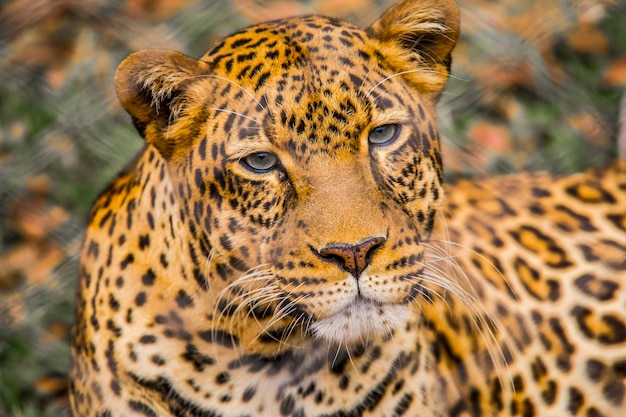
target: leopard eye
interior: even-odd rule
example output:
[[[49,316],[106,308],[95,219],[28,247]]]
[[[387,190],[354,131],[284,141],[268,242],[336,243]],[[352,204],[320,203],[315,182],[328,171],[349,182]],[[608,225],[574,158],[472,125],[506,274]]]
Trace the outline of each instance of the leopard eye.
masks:
[[[278,157],[274,154],[269,152],[260,152],[252,154],[245,157],[241,160],[244,166],[254,172],[259,173],[265,173],[270,171],[278,167],[279,163]]]
[[[397,124],[388,124],[373,128],[370,132],[368,138],[369,142],[376,145],[383,145],[387,144],[391,142],[397,137],[401,127]]]

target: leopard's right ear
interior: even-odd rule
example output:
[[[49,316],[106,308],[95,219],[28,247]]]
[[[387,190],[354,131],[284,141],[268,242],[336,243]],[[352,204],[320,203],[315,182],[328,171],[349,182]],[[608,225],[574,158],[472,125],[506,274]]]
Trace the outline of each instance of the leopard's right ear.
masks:
[[[460,26],[459,15],[459,10],[455,0],[402,0],[393,6],[368,28],[371,33],[383,42],[386,59],[399,73],[403,73],[407,79],[412,80],[417,87],[429,91],[439,93],[444,87],[449,74],[451,59],[450,55],[458,39]]]
[[[184,111],[185,100],[181,99],[184,95],[186,89],[200,76],[209,72],[209,64],[174,51],[153,49],[138,51],[128,56],[118,67],[115,77],[115,85],[118,96],[122,105],[131,116],[135,125],[143,137],[150,142],[155,138],[161,137],[160,133]],[[148,132],[147,129],[158,129],[154,132]]]

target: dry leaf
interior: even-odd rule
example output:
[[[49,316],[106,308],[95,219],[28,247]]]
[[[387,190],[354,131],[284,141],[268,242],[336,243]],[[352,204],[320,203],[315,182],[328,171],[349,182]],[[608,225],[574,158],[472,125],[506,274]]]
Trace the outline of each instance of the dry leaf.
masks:
[[[609,62],[604,74],[604,81],[607,85],[612,86],[626,86],[626,56],[621,56]]]
[[[601,55],[606,55],[608,48],[608,40],[605,34],[601,32],[598,28],[588,25],[581,25],[573,30],[572,32],[567,35],[567,39],[568,43],[573,50],[579,52],[584,52],[593,53]]]
[[[504,153],[510,150],[511,143],[511,131],[505,126],[492,124],[485,121],[478,121],[469,130],[468,134],[471,140],[477,144],[483,146],[489,150],[496,153]]]

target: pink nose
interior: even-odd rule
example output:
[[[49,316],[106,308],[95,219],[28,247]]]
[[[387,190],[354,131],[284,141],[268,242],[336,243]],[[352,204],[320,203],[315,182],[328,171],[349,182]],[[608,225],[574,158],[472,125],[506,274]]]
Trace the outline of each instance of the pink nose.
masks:
[[[370,263],[373,252],[380,247],[385,242],[386,238],[382,237],[373,237],[365,240],[355,245],[347,244],[329,244],[319,250],[319,254],[325,259],[332,262],[338,263],[341,268],[352,275],[357,279]]]

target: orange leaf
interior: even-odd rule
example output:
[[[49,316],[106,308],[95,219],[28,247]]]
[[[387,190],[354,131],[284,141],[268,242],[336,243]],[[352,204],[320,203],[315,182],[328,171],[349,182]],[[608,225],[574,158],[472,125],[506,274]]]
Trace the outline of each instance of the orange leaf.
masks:
[[[577,52],[588,52],[600,55],[605,55],[608,49],[608,40],[604,33],[603,33],[598,29],[592,26],[586,25],[581,25],[568,35],[567,37],[569,45]]]
[[[470,129],[468,133],[471,140],[493,152],[498,153],[503,153],[508,151],[511,145],[512,138],[510,130],[503,126],[489,123],[485,121],[478,121]]]
[[[604,79],[605,83],[611,86],[626,86],[626,56],[622,56],[615,59],[609,63],[605,71],[604,75]]]

